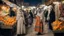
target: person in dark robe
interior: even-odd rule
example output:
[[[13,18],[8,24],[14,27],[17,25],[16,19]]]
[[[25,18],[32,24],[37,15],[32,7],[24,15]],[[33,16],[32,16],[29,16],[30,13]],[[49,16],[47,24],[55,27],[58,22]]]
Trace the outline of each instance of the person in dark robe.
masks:
[[[55,21],[55,13],[53,9],[52,8],[50,15],[49,25],[49,29],[53,30],[52,27],[51,23]]]

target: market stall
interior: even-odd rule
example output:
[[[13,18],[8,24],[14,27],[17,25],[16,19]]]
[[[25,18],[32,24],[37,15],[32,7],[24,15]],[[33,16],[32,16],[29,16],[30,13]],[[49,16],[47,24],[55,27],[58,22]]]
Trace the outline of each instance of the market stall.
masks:
[[[19,33],[16,34],[25,34],[25,32],[29,33],[26,31],[25,30],[27,30],[26,27],[28,27],[28,26],[32,26],[33,21],[32,20],[36,19],[37,20],[37,18],[34,17],[39,16],[40,17],[39,20],[40,20],[41,17],[41,21],[38,21],[39,23],[44,24],[44,25],[41,26],[40,24],[37,23],[37,22],[35,22],[36,24],[35,26],[36,26],[36,28],[34,27],[36,29],[36,32],[41,33],[42,35],[43,31],[45,31],[44,33],[47,33],[49,28],[53,28],[53,30],[52,30],[55,35],[55,33],[64,33],[64,7],[63,6],[64,6],[64,3],[62,2],[57,1],[55,2],[55,0],[53,1],[51,0],[47,2],[47,1],[43,4],[41,6],[40,4],[38,6],[26,6],[22,4],[21,8],[14,4],[8,1],[2,0],[5,4],[2,4],[0,5],[0,27],[5,32],[4,35],[12,36],[13,33],[14,33],[14,30],[16,32],[18,31]],[[16,25],[17,25],[17,31],[16,31]],[[11,33],[8,35],[8,33],[6,33],[7,32]],[[47,28],[46,29],[44,28],[45,27],[47,26]],[[53,26],[51,27],[51,25]],[[39,28],[40,26],[41,28]],[[19,5],[20,5],[20,2]],[[54,2],[52,3],[52,2]],[[29,12],[31,12],[29,13]],[[32,14],[32,16],[31,15]],[[32,17],[32,16],[34,16]],[[18,22],[16,23],[16,22]],[[37,28],[38,27],[38,29]],[[42,29],[40,30],[40,29]],[[19,30],[21,30],[19,31]],[[20,11],[21,10],[21,11]],[[17,17],[17,18],[16,18]],[[32,22],[31,21],[32,21]],[[31,23],[30,22],[31,22]],[[29,24],[28,24],[29,23]],[[49,25],[49,26],[48,26]],[[50,26],[50,27],[49,27]],[[51,30],[51,29],[50,29]],[[28,30],[29,31],[29,30]],[[39,30],[39,31],[38,30]],[[3,33],[3,32],[2,32]],[[6,33],[6,34],[5,33]]]
[[[14,12],[15,8],[11,8],[11,7],[5,4],[0,4],[0,26],[1,32],[0,30],[1,34],[10,36],[10,33],[12,35],[16,30],[16,14],[15,10]],[[5,32],[7,33],[2,33]],[[11,9],[12,9],[12,10],[11,11]],[[9,32],[9,33],[8,34],[8,32]]]
[[[56,19],[52,24],[54,35],[56,36],[60,35],[58,36],[64,36],[64,2],[63,1],[57,2],[59,1],[55,2],[54,1],[55,7],[55,14],[56,18],[55,16]]]

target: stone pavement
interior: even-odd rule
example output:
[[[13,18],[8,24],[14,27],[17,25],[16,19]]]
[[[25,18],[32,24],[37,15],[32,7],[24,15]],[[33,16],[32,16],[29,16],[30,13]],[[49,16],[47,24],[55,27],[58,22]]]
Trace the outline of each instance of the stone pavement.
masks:
[[[25,36],[53,36],[55,35],[51,32],[46,34],[41,35],[37,35],[33,33],[28,34]]]
[[[29,30],[28,28],[28,34],[25,36],[54,36],[53,32],[52,31],[48,29],[48,24],[47,23],[42,25],[45,25],[43,26],[44,30],[43,31],[45,32],[42,32],[47,34],[39,35],[35,35],[38,33],[34,31],[35,24],[33,22],[32,28],[31,26]],[[34,22],[35,22],[35,21],[34,20]]]

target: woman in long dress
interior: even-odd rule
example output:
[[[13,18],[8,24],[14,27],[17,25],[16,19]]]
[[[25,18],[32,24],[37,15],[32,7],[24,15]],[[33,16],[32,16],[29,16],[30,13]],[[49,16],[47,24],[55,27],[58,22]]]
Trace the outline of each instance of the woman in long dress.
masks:
[[[25,34],[25,29],[24,18],[23,12],[19,12],[18,10],[17,15],[17,32],[18,36],[20,34],[22,34],[20,35]]]

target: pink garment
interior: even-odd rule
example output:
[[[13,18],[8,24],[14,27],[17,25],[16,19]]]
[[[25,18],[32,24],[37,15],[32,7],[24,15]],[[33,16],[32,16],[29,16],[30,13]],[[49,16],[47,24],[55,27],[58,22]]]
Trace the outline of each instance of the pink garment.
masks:
[[[61,4],[59,7],[61,13],[60,14],[61,17],[64,17],[64,4]]]

